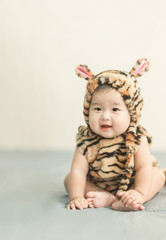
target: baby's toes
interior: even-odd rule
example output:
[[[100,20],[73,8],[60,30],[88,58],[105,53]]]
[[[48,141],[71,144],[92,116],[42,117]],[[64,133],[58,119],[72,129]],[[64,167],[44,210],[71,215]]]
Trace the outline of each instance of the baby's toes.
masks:
[[[93,202],[89,202],[88,205],[90,208],[94,208],[95,207]]]
[[[94,208],[94,199],[92,198],[87,198],[88,205],[90,208]]]
[[[92,202],[94,200],[91,198],[87,198],[88,203]]]
[[[87,200],[88,198],[92,198],[96,197],[96,193],[94,192],[89,192],[86,194]]]

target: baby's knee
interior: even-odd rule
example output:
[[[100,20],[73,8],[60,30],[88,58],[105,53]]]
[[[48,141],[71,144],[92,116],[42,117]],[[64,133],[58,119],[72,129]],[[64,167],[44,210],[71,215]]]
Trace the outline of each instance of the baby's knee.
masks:
[[[69,179],[70,177],[70,173],[68,174],[67,175],[64,180],[64,185],[67,191]]]
[[[166,181],[166,177],[163,171],[159,168],[155,168],[155,176],[157,181],[157,183],[158,181],[161,186],[165,186],[164,185]]]
[[[166,182],[166,177],[163,171],[160,169],[161,173],[161,181],[163,185],[164,186]]]

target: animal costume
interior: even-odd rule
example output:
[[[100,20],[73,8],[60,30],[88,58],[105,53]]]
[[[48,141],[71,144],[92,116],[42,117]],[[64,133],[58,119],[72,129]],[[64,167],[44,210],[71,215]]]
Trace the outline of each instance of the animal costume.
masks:
[[[141,115],[141,111],[143,106],[143,101],[138,84],[137,78],[143,75],[143,73],[149,70],[149,62],[144,58],[138,60],[129,72],[116,70],[111,70],[102,72],[96,75],[93,74],[87,65],[79,65],[76,69],[77,75],[87,80],[87,86],[84,101],[84,111],[83,109],[84,116],[87,126],[80,126],[76,138],[76,142],[79,150],[86,158],[89,164],[89,168],[88,177],[90,181],[95,183],[99,187],[115,195],[121,191],[125,191],[130,188],[134,181],[135,172],[134,169],[134,157],[141,142],[142,137],[146,135],[149,145],[151,144],[152,138],[144,128],[139,123]],[[93,94],[97,88],[103,84],[107,84],[112,88],[118,91],[121,95],[128,109],[130,116],[130,124],[126,132],[114,138],[104,138],[94,133],[89,126],[89,110]],[[158,167],[158,162],[152,155],[152,165]]]

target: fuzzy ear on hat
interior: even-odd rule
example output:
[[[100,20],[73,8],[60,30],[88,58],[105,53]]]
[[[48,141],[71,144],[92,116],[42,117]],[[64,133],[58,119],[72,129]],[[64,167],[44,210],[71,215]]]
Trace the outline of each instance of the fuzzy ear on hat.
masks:
[[[141,58],[139,59],[138,59],[136,63],[132,68],[129,73],[136,78],[142,76],[144,73],[145,72],[149,70],[149,60],[148,62],[146,58]]]
[[[77,75],[80,77],[84,78],[84,79],[88,80],[92,77],[94,76],[90,69],[89,69],[87,65],[81,65],[81,64],[77,66],[75,70]]]

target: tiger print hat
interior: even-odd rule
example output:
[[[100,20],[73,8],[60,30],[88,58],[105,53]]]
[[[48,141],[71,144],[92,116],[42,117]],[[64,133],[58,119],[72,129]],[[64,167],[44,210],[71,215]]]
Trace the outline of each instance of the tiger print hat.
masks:
[[[87,65],[78,65],[76,69],[76,72],[78,76],[83,78],[88,81],[84,100],[84,109],[83,111],[85,120],[88,126],[89,124],[89,110],[92,98],[93,93],[94,93],[96,88],[104,84],[108,84],[111,87],[117,90],[121,95],[129,111],[131,119],[131,123],[134,123],[134,125],[138,125],[141,115],[141,110],[143,106],[143,99],[140,93],[140,87],[139,89],[137,78],[143,75],[144,73],[145,72],[149,70],[149,60],[148,62],[146,58],[140,58],[136,63],[129,72],[116,70],[111,70],[102,72],[96,75],[94,75],[88,67]]]

